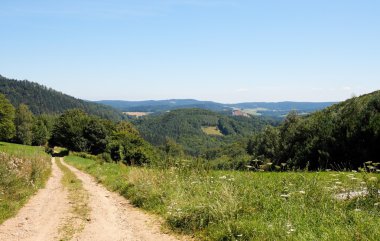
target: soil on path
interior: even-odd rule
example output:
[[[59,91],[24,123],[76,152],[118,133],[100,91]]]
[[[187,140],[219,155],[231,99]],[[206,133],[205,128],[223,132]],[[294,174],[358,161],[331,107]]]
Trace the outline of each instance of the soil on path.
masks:
[[[89,205],[91,209],[90,217],[85,225],[84,229],[80,233],[74,234],[72,240],[89,241],[120,241],[124,240],[133,241],[170,241],[179,240],[179,238],[173,236],[162,232],[160,228],[160,222],[154,217],[145,213],[131,205],[128,200],[117,194],[109,191],[98,183],[90,176],[67,164],[61,159],[62,163],[68,167],[83,183],[83,188],[89,192]],[[65,222],[70,215],[70,209],[71,205],[68,199],[68,193],[61,182],[62,174],[53,157],[52,162],[52,174],[44,188],[38,191],[18,213],[15,217],[9,219],[0,226],[0,240],[15,241],[42,241],[59,240],[60,236],[59,232],[60,228]],[[181,237],[180,240],[191,240],[191,238]]]
[[[135,241],[139,240],[140,241],[171,241],[178,240],[178,238],[168,234],[163,233],[160,228],[160,223],[154,218],[131,205],[128,200],[116,193],[109,191],[104,187],[96,182],[93,177],[61,161],[65,165],[82,181],[84,189],[88,190],[89,196],[89,205],[91,209],[90,219],[82,232],[74,236],[74,240],[89,241],[103,241],[107,240],[118,241],[124,240]],[[186,238],[181,238],[181,240],[186,240]]]
[[[60,238],[58,232],[60,223],[65,219],[70,207],[67,197],[67,192],[62,185],[61,180],[63,174],[56,164],[54,158],[52,158],[52,174],[46,184],[45,188],[39,190],[18,213],[16,216],[5,221],[0,227],[0,240],[15,241],[35,241],[56,240]]]

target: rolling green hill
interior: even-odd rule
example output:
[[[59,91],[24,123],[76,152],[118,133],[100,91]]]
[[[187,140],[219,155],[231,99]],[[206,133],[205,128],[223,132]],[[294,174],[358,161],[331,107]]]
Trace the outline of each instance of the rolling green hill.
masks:
[[[4,94],[9,101],[15,106],[17,106],[22,103],[28,105],[31,111],[35,114],[54,114],[61,113],[66,110],[76,108],[83,110],[89,114],[112,120],[120,120],[123,118],[123,114],[111,107],[100,104],[85,101],[75,98],[39,84],[25,80],[20,81],[20,80],[9,79],[0,75],[0,93]]]
[[[317,112],[305,117],[301,117],[293,114],[288,116],[285,120],[282,125],[277,128],[267,128],[262,133],[255,135],[253,139],[254,153],[257,157],[264,157],[279,165],[281,163],[287,163],[291,166],[298,168],[324,169],[329,168],[341,169],[345,168],[352,169],[362,167],[365,163],[369,169],[371,165],[380,165],[380,90],[360,97],[355,97]]]
[[[208,149],[219,147],[225,143],[229,143],[240,138],[249,136],[258,131],[268,124],[274,124],[274,122],[257,117],[227,116],[207,110],[199,109],[181,109],[155,115],[146,116],[135,120],[133,122],[144,138],[151,143],[158,146],[164,144],[168,138],[172,139],[183,146],[186,152],[193,155],[197,155]],[[213,128],[213,132],[209,131]]]
[[[147,112],[152,113],[163,112],[171,110],[189,108],[187,109],[197,108],[232,114],[232,111],[237,109],[249,114],[282,118],[291,111],[295,110],[299,113],[307,114],[330,106],[337,102],[292,102],[288,101],[280,102],[251,102],[231,104],[227,104],[210,101],[202,101],[191,99],[171,99],[167,100],[158,100],[136,101],[105,100],[95,102],[111,106],[123,112]]]

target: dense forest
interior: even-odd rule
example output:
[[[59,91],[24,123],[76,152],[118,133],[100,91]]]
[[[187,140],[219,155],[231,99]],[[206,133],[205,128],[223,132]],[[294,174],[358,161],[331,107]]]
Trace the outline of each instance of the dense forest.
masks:
[[[228,116],[207,110],[199,109],[179,109],[157,115],[152,115],[133,120],[133,123],[145,139],[154,145],[161,146],[165,144],[168,138],[183,146],[184,150],[187,154],[198,156],[204,153],[211,148],[216,148],[251,135],[259,131],[269,124],[273,124],[278,123],[273,120],[256,117]],[[203,129],[208,127],[213,127],[220,132],[219,135],[205,132]]]
[[[255,134],[248,144],[249,153],[260,160],[264,162],[279,166],[284,165],[294,168],[307,168],[312,170],[333,168],[334,169],[355,169],[362,166],[365,162],[368,169],[375,168],[371,165],[377,165],[380,160],[380,90],[360,97],[355,97],[348,100],[312,114],[306,117],[301,117],[294,113],[289,114],[282,124],[278,128],[270,127],[266,127],[261,133]]]
[[[26,104],[33,113],[37,115],[42,114],[58,114],[63,112],[66,110],[76,108],[84,110],[86,113],[108,119],[115,120],[115,121],[120,120],[124,117],[120,112],[111,107],[100,104],[85,101],[75,98],[39,84],[25,80],[20,81],[20,80],[9,79],[0,75],[0,93],[4,94],[9,101],[15,106],[22,104]]]
[[[98,155],[103,161],[121,161],[127,164],[141,165],[145,163],[153,162],[156,157],[154,148],[148,143],[142,139],[138,132],[131,123],[125,121],[115,122],[95,116],[89,115],[82,110],[78,109],[70,109],[58,116],[44,115],[35,116],[25,104],[20,104],[16,109],[4,95],[0,94],[0,141],[5,141],[28,145],[45,146],[47,151],[52,154],[52,147],[57,146],[66,148],[70,151],[79,152],[84,155],[88,154],[93,156]]]
[[[155,112],[153,113],[159,112],[163,112],[176,109],[194,108],[198,108],[210,110],[215,111],[222,111],[231,110],[233,108],[220,103],[209,101],[201,101],[190,99],[171,99],[169,100],[158,100],[136,101],[107,100],[95,101],[98,103],[108,105],[125,112]]]

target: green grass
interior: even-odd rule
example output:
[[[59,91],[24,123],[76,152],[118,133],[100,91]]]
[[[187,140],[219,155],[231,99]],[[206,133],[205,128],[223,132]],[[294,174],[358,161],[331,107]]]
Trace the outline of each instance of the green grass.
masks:
[[[210,135],[223,136],[223,135],[220,130],[219,130],[217,126],[206,126],[208,127],[203,127],[201,128],[204,133],[208,135]]]
[[[58,166],[63,172],[63,176],[61,181],[64,186],[69,191],[68,198],[71,204],[70,216],[64,223],[60,229],[60,240],[71,240],[75,233],[79,233],[85,227],[85,223],[88,218],[90,212],[90,208],[88,205],[88,201],[89,197],[87,191],[83,187],[82,183],[70,169],[63,165],[59,159],[60,158],[56,158],[56,162]]]
[[[262,114],[258,112],[269,110],[265,108],[254,108],[252,109],[242,109],[242,111],[248,114],[254,115],[257,116],[261,116]]]
[[[200,240],[377,240],[380,235],[380,200],[378,192],[380,183],[378,174],[338,172],[297,172],[279,173],[257,172],[215,171],[200,171],[185,169],[177,169],[163,170],[143,168],[127,168],[118,164],[103,164],[77,157],[70,157],[65,160],[77,167],[90,173],[111,190],[117,191],[132,201],[134,205],[158,214],[165,218],[167,224],[171,229],[193,235]],[[372,195],[346,200],[339,200],[334,196],[343,192],[362,190],[365,186]]]
[[[17,213],[17,212],[35,192],[45,184],[50,174],[51,170],[50,156],[45,153],[43,147],[34,147],[0,142],[0,224]]]
[[[23,157],[28,158],[42,157],[44,158],[49,157],[49,155],[45,153],[45,149],[44,147],[36,146],[29,146],[17,144],[2,142],[0,142],[0,152],[4,152],[10,155]]]

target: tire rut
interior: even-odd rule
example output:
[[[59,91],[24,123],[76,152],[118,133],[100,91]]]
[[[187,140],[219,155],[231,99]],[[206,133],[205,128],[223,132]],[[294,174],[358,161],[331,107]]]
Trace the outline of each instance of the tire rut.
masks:
[[[0,227],[0,240],[15,241],[32,241],[41,240],[46,241],[59,239],[59,235],[58,231],[60,225],[67,216],[70,206],[67,197],[68,194],[61,183],[61,179],[63,175],[62,171],[57,166],[54,158],[52,158],[52,173],[44,188],[39,190],[27,203],[24,207],[20,209],[16,216],[5,221]]]
[[[96,182],[93,177],[67,164],[62,159],[62,163],[65,165],[82,181],[84,189],[86,189],[90,195],[89,200],[89,204],[92,211],[90,215],[90,221],[84,229],[83,232],[74,237],[74,240],[89,241],[103,241],[107,240],[118,241],[126,240],[135,241],[158,241],[191,240],[186,238],[178,238],[168,234],[163,233],[160,228],[160,223],[151,216],[134,207],[123,197],[116,193],[109,191],[104,187]]]

